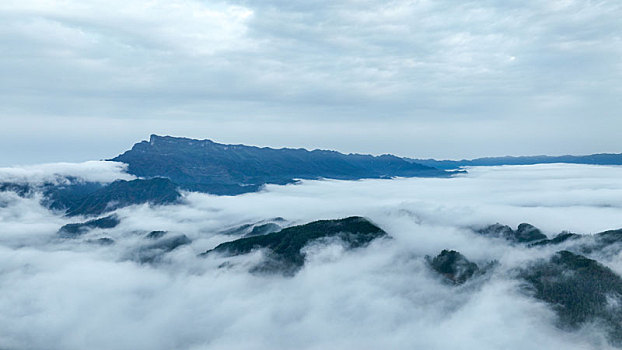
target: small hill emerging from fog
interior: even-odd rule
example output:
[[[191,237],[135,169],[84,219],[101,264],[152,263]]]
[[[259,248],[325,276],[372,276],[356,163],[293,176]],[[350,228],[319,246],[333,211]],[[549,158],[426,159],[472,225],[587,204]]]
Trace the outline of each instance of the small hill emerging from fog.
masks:
[[[430,267],[453,283],[456,284],[461,284],[465,282],[479,271],[479,267],[474,263],[468,260],[465,256],[458,252],[453,250],[443,250],[440,254],[433,258],[427,256],[426,258]]]
[[[257,191],[263,184],[287,184],[299,179],[315,179],[324,178],[350,180],[370,178],[411,177],[426,177],[449,176],[451,173],[391,155],[378,156],[355,154],[344,154],[334,151],[281,148],[283,149],[263,148],[241,145],[231,145],[216,143],[210,140],[198,140],[194,139],[152,135],[149,141],[143,141],[134,145],[132,149],[110,160],[128,164],[128,172],[139,177],[167,177],[184,189],[228,195]]]
[[[326,240],[338,240],[344,244],[346,248],[355,248],[365,246],[375,239],[386,236],[386,232],[363,217],[349,217],[344,219],[332,220],[321,220],[302,225],[290,227],[269,234],[247,237],[220,244],[212,250],[206,252],[200,255],[204,256],[214,252],[227,256],[233,256],[247,254],[254,250],[263,249],[267,250],[267,260],[252,270],[255,272],[274,272],[279,271],[285,274],[293,274],[304,265],[305,256],[302,249],[313,241]]]
[[[67,224],[61,227],[58,232],[59,236],[63,238],[75,238],[80,236],[92,229],[98,228],[103,229],[107,229],[116,227],[120,222],[119,218],[115,215],[111,215],[109,216],[97,219],[93,219],[82,223],[75,223]]]

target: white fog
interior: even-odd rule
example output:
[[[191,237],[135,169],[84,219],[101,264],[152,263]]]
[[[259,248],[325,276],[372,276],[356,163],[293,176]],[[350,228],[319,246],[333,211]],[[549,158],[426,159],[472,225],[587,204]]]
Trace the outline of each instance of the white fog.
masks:
[[[68,218],[40,206],[41,195],[21,197],[12,192],[0,192],[0,349],[448,349],[606,349],[609,345],[597,328],[588,324],[574,333],[555,327],[555,315],[548,305],[528,296],[510,271],[538,258],[550,256],[556,248],[533,249],[477,235],[470,229],[499,222],[514,227],[523,222],[532,224],[551,237],[564,230],[584,235],[622,227],[622,166],[547,165],[468,168],[468,173],[449,178],[420,178],[348,181],[308,181],[286,186],[269,185],[260,192],[230,197],[185,192],[181,204],[162,206],[137,205],[116,210],[121,223],[112,229],[95,229],[75,239],[62,239],[56,233],[62,225],[88,220],[80,217]],[[293,276],[249,274],[249,266],[262,257],[260,251],[227,260],[217,255],[197,256],[221,243],[238,237],[219,234],[238,225],[281,217],[286,227],[321,219],[335,219],[355,215],[366,217],[387,232],[392,239],[376,240],[366,247],[346,251],[338,241],[307,246],[304,267]],[[31,166],[26,171],[37,176],[20,177],[24,168],[0,168],[1,181],[36,182],[63,174],[99,182],[128,177],[116,163],[91,162],[87,164]],[[444,249],[455,249],[477,264],[497,261],[499,266],[485,276],[459,286],[449,285],[427,266],[425,255],[434,256]],[[186,235],[193,243],[179,247],[153,263],[139,263],[132,255],[145,243],[144,234],[157,230]],[[622,254],[605,256],[599,261],[621,275]],[[114,244],[104,245],[93,243],[104,237],[114,239]]]

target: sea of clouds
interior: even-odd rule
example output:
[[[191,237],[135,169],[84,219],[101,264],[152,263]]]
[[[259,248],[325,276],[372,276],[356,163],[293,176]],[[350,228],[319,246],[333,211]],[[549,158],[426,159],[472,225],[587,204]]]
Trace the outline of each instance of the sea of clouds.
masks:
[[[596,325],[571,333],[555,327],[555,315],[549,306],[530,297],[510,271],[554,252],[555,248],[533,249],[475,235],[470,228],[499,222],[514,227],[525,221],[538,227],[550,237],[564,230],[586,234],[622,227],[622,167],[553,164],[548,165],[469,168],[468,173],[451,178],[424,178],[348,181],[308,181],[286,186],[267,185],[263,191],[231,197],[185,192],[182,204],[167,206],[138,205],[116,210],[122,224],[112,229],[96,229],[77,239],[60,239],[56,233],[62,225],[82,219],[66,218],[39,205],[40,196],[22,197],[10,192],[0,192],[0,349],[454,349],[605,349],[609,346]],[[353,215],[368,217],[394,239],[376,241],[366,248],[347,251],[337,242],[308,246],[305,267],[293,277],[250,274],[247,269],[261,257],[261,251],[233,259],[233,264],[222,269],[223,258],[211,255],[203,259],[197,255],[235,237],[220,234],[224,229],[281,216],[290,225]],[[92,162],[76,165],[67,164],[0,170],[0,181],[37,181],[69,175],[106,183],[115,178],[129,178],[118,163]],[[485,278],[459,286],[450,285],[428,267],[424,256],[437,254],[443,249],[456,249],[477,264],[497,260],[500,265]],[[169,235],[186,234],[193,243],[173,250],[156,263],[141,263],[132,258],[145,242],[144,234],[154,230],[167,230]],[[622,253],[602,258],[601,262],[622,275]],[[95,244],[96,238],[114,238],[114,245]]]

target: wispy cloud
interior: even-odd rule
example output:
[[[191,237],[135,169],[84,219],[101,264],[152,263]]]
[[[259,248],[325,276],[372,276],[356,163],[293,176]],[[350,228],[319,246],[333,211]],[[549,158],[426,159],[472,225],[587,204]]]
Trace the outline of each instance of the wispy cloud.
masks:
[[[135,177],[125,172],[127,168],[127,164],[118,162],[102,161],[88,161],[81,163],[52,163],[15,167],[6,167],[0,168],[0,182],[40,185],[46,183],[54,184],[67,182],[67,178],[74,178],[80,181],[108,183],[119,179],[126,180],[134,179]]]

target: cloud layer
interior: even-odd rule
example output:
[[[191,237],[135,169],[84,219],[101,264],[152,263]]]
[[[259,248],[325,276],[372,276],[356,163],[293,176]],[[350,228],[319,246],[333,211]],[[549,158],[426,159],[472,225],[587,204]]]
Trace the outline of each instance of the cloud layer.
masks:
[[[619,128],[621,57],[622,7],[617,1],[463,1],[339,1],[212,1],[65,1],[53,4],[36,0],[7,0],[0,5],[4,25],[0,33],[5,53],[0,60],[0,116],[3,120],[2,148],[17,148],[17,155],[6,154],[5,165],[27,162],[86,159],[110,156],[152,132],[264,145],[337,148],[346,151],[398,153],[405,156],[466,157],[490,155],[620,151],[615,132]],[[521,142],[529,134],[531,142]]]
[[[128,165],[120,162],[98,161],[88,161],[81,163],[53,163],[16,167],[6,167],[0,168],[0,182],[40,185],[44,183],[57,183],[65,181],[69,177],[75,178],[80,181],[105,183],[112,182],[118,179],[127,180],[135,179],[135,177],[125,172]]]
[[[184,204],[164,207],[135,206],[117,210],[122,223],[114,229],[92,231],[77,240],[58,240],[56,230],[70,219],[58,217],[40,207],[36,198],[22,198],[1,192],[0,223],[0,342],[6,348],[90,349],[292,349],[394,348],[521,349],[530,348],[601,349],[608,348],[596,326],[569,333],[556,329],[552,310],[525,295],[516,281],[509,278],[509,269],[552,253],[553,249],[529,249],[474,235],[467,227],[500,222],[515,226],[524,220],[541,228],[550,236],[565,229],[584,234],[620,227],[619,215],[622,204],[622,168],[574,165],[541,165],[516,167],[471,168],[469,174],[449,179],[412,179],[345,181],[306,181],[299,185],[268,186],[265,191],[227,198],[187,192]],[[305,267],[292,278],[248,274],[248,269],[261,253],[236,258],[232,267],[218,268],[224,261],[215,256],[200,259],[197,254],[232,238],[217,233],[236,225],[281,216],[290,224],[351,215],[366,215],[395,239],[379,241],[362,250],[346,251],[337,243],[308,247]],[[443,249],[457,249],[478,264],[497,259],[501,266],[486,280],[459,287],[447,285],[425,265],[425,256],[438,254]],[[151,230],[167,230],[169,235],[186,234],[193,242],[170,252],[158,264],[141,264],[132,260],[133,252],[148,243],[143,236]],[[619,254],[601,260],[616,272],[622,274],[622,261]],[[97,245],[93,241],[106,236],[115,240],[114,245]]]

